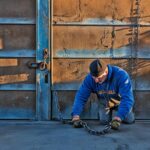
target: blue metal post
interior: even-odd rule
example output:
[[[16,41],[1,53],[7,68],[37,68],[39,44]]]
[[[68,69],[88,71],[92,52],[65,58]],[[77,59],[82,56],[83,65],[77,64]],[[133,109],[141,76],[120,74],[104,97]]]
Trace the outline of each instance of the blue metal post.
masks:
[[[36,74],[36,119],[39,120],[49,120],[50,118],[50,73],[48,69],[43,70],[37,69]],[[48,49],[48,45],[49,27],[49,13],[48,9],[49,3],[48,5],[48,0],[37,0],[37,8],[36,31],[37,34],[36,37],[37,39],[36,44],[36,61],[39,62],[43,62],[44,60],[43,54],[44,50],[44,49]],[[49,57],[47,60],[47,63],[49,63]]]

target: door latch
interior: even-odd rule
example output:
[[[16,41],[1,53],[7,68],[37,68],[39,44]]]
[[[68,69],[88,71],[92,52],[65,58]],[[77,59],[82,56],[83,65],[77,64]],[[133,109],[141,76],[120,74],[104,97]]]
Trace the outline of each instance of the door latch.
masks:
[[[43,70],[47,69],[47,60],[49,56],[48,53],[48,49],[44,49],[43,54],[44,61],[42,62],[36,63],[38,62],[33,62],[29,61],[27,64],[27,65],[29,68],[33,68]]]

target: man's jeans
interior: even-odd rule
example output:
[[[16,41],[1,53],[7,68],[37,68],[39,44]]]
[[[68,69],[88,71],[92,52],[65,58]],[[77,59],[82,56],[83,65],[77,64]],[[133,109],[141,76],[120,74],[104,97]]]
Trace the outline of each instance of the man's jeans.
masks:
[[[108,124],[112,119],[112,117],[114,117],[117,113],[117,109],[112,110],[111,109],[109,113],[105,113],[108,111],[106,111],[106,107],[102,105],[100,105],[99,108],[99,115],[100,123],[106,125],[104,124]],[[125,119],[121,121],[124,123],[129,124],[135,123],[134,122],[135,119],[133,111],[131,110],[127,115]]]

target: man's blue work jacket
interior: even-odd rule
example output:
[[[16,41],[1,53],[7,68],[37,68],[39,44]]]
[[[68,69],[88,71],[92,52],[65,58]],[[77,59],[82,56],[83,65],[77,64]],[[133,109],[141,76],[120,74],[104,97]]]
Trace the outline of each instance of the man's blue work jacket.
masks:
[[[72,116],[76,115],[80,115],[83,110],[84,106],[88,99],[91,93],[96,93],[98,97],[99,100],[102,101],[111,98],[118,99],[118,96],[120,100],[120,104],[118,108],[117,116],[124,120],[129,112],[130,112],[133,106],[134,102],[133,92],[132,89],[130,77],[126,71],[116,66],[108,65],[108,75],[106,80],[102,83],[96,83],[92,77],[90,73],[86,76],[75,97],[75,99],[73,107]]]

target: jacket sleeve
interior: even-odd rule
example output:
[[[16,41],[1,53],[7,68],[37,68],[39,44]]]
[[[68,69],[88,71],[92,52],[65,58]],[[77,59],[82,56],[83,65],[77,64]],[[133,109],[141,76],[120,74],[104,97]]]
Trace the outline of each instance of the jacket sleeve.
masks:
[[[131,81],[128,74],[124,72],[123,73],[120,78],[118,82],[119,89],[119,93],[121,97],[121,102],[119,106],[117,116],[121,118],[121,120],[124,120],[128,114],[131,110],[133,106],[134,102],[133,92],[132,90]]]
[[[88,75],[87,75],[80,87],[76,94],[74,102],[72,111],[71,115],[73,116],[76,115],[80,115],[83,110],[84,107],[86,102],[87,102],[88,99],[92,91],[92,88],[90,83],[91,79],[89,78],[92,78]]]

